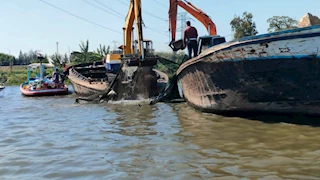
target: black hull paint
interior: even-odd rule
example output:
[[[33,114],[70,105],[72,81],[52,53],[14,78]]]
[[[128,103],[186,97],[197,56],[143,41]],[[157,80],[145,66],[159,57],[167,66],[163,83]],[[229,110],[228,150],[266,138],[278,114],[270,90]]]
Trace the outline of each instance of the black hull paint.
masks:
[[[232,62],[208,62],[200,61],[184,68],[178,75],[179,84],[183,91],[183,95],[188,103],[197,109],[206,112],[217,113],[240,112],[288,113],[292,113],[320,115],[320,59],[315,57],[300,59],[283,59],[261,60],[251,60]]]

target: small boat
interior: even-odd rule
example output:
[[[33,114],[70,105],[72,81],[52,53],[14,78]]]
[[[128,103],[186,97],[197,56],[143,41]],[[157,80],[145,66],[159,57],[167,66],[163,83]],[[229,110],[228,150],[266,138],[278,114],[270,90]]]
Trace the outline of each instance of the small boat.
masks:
[[[216,45],[205,50],[196,57],[184,62],[177,71],[178,84],[180,95],[192,106],[202,111],[215,113],[236,112],[254,112],[283,113],[320,114],[320,96],[319,92],[320,86],[320,25],[312,26],[253,36]]]
[[[0,84],[0,92],[5,89],[5,86],[2,84]]]
[[[45,68],[51,68],[55,69],[55,66],[51,64],[45,63],[36,63],[28,65],[28,81],[25,82],[20,85],[20,90],[23,95],[28,96],[41,96],[62,95],[67,95],[68,93],[68,86],[62,83],[54,83],[51,79],[51,77],[43,77],[44,75]],[[35,68],[40,68],[40,72],[39,76],[35,78],[31,78],[30,76],[32,68],[33,69],[37,69]]]

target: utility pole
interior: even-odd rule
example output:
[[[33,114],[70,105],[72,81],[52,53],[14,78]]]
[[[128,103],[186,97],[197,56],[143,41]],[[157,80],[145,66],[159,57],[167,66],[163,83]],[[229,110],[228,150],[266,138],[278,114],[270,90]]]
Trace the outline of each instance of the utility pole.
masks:
[[[59,59],[60,56],[58,55],[59,51],[59,42],[56,42],[56,49],[57,47],[56,52],[56,59],[60,60],[59,61],[60,66],[61,65],[62,59]]]
[[[181,34],[181,38],[183,38],[183,32],[186,26],[187,14],[187,12],[180,12],[182,13],[178,13],[177,21],[180,21],[180,28],[178,28],[178,32],[179,30]]]
[[[69,52],[68,57],[68,63],[70,63],[71,59],[70,60],[71,55],[70,50],[70,46],[68,44],[68,54]]]
[[[12,50],[8,49],[9,53],[10,63],[10,74],[12,74],[13,58],[11,56],[11,51]]]
[[[110,42],[113,43],[113,50],[116,50],[117,48],[117,44],[118,42],[114,40],[115,41]]]
[[[56,42],[57,49],[56,52],[58,55],[59,51],[58,52],[59,48],[58,50],[59,42]]]
[[[177,31],[180,31],[181,35],[182,40],[183,38],[184,32],[183,34],[185,27],[186,29],[186,21],[189,20],[194,20],[191,18],[187,17],[187,12],[182,12],[178,13],[177,21],[180,21],[180,28],[177,29]]]

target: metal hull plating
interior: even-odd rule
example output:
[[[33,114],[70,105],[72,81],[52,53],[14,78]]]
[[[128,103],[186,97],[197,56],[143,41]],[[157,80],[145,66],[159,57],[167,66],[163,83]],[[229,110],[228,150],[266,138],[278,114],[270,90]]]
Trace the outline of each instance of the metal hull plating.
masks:
[[[320,114],[320,76],[320,26],[315,26],[304,28],[263,35],[246,38],[219,45],[206,50],[197,57],[186,62],[177,70],[178,80],[178,86],[180,87],[181,93],[189,104],[200,110],[208,112],[251,111],[285,113],[295,113]]]

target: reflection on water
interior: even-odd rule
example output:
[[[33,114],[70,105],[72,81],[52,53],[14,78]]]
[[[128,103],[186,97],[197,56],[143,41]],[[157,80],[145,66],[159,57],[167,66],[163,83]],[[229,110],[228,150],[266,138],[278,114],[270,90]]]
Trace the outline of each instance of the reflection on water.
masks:
[[[204,163],[206,169],[212,173],[216,173],[222,175],[241,177],[270,177],[270,179],[279,178],[288,178],[307,179],[313,177],[311,176],[320,178],[320,161],[315,160],[320,158],[320,144],[317,142],[320,137],[320,132],[318,128],[281,123],[270,124],[258,121],[254,121],[238,118],[221,117],[216,115],[196,112],[191,108],[180,104],[174,108],[174,111],[180,115],[178,117],[183,129],[182,134],[188,137],[191,142],[199,146],[197,152],[204,157],[200,162],[201,167]]]
[[[28,98],[21,96],[18,87],[7,87],[4,95],[0,97],[0,179],[241,179],[320,179],[320,146],[318,142],[320,137],[320,128],[316,127],[281,123],[267,123],[239,118],[232,118],[198,112],[183,104],[157,104],[153,106],[133,104],[129,105],[117,104],[110,105],[80,104],[74,104],[74,95],[43,98]]]

